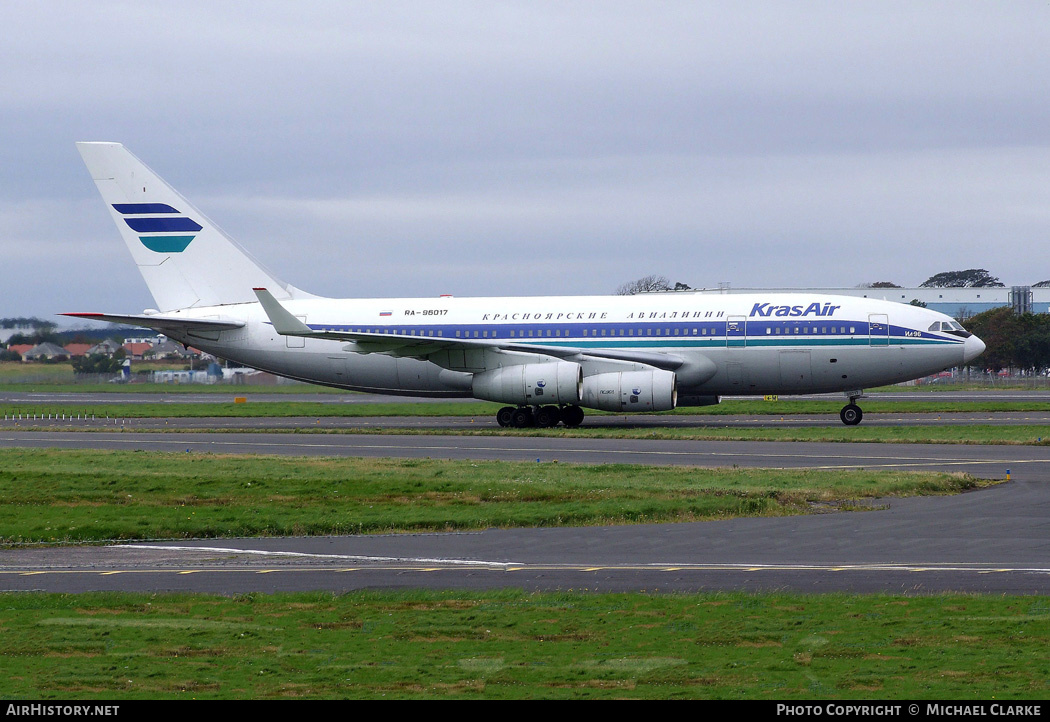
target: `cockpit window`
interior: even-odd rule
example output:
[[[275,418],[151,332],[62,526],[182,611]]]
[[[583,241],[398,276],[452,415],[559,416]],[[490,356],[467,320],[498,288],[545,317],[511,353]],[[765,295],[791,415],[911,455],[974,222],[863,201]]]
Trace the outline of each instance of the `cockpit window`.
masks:
[[[971,335],[960,323],[953,321],[936,321],[931,324],[928,330],[934,332],[943,332],[963,338],[967,338]]]

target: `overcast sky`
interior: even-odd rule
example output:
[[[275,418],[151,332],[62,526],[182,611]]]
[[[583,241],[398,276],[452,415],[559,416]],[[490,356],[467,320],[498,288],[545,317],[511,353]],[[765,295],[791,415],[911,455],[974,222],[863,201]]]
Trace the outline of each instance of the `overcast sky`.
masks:
[[[1050,5],[1045,1],[858,2],[441,2],[79,1],[0,4],[0,235],[1,317],[79,311],[135,312],[154,305],[73,146],[78,139],[122,142],[286,282],[317,294],[344,297],[380,296],[602,294],[643,275],[660,274],[695,287],[851,286],[883,279],[913,286],[940,271],[981,267],[1011,286],[1050,279]]]

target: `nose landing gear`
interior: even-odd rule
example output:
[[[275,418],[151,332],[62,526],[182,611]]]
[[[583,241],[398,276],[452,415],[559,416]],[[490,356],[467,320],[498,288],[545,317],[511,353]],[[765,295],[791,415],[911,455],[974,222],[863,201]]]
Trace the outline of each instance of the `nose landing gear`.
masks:
[[[860,423],[863,417],[863,413],[861,408],[855,404],[851,403],[843,407],[840,413],[841,422],[849,426],[856,425]]]
[[[845,393],[849,400],[849,404],[842,408],[840,412],[840,418],[843,424],[850,426],[859,424],[863,418],[863,413],[861,408],[856,404],[856,400],[863,397],[863,391],[853,391]]]

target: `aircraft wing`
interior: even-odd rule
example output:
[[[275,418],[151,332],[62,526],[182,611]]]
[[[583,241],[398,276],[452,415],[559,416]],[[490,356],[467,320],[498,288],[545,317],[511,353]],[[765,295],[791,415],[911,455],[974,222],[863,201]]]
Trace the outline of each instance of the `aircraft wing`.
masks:
[[[569,359],[588,357],[643,364],[666,370],[674,370],[686,363],[685,359],[672,354],[653,352],[611,349],[596,349],[514,342],[503,339],[470,339],[326,330],[314,330],[293,315],[266,289],[256,287],[255,293],[275,330],[281,335],[347,341],[347,350],[362,353],[380,353],[402,357],[425,358],[440,351],[470,349],[488,349]]]
[[[64,313],[60,315],[97,321],[105,321],[126,324],[154,329],[163,332],[175,332],[214,331],[229,330],[244,327],[244,322],[231,319],[199,319],[171,316],[144,314],[123,315],[98,313]]]

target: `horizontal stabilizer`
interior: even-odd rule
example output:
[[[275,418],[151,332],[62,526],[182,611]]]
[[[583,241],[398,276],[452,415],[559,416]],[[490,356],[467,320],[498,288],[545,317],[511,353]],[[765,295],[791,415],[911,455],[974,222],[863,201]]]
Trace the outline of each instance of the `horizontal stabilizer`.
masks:
[[[245,322],[231,319],[198,319],[173,316],[142,314],[127,315],[78,312],[80,313],[64,313],[59,315],[96,321],[103,321],[149,328],[161,331],[218,331],[235,329],[245,327]]]

